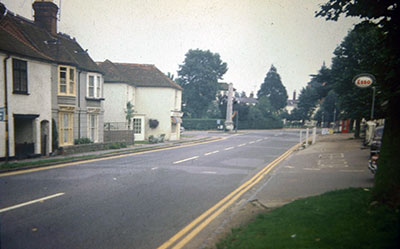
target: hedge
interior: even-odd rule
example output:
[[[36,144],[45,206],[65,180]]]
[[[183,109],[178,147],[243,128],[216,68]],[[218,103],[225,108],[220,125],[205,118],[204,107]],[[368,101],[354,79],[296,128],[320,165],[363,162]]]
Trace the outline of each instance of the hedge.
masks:
[[[182,126],[187,130],[216,130],[217,128],[217,120],[220,120],[220,124],[223,125],[225,120],[223,119],[197,119],[185,118],[183,119],[182,120]]]
[[[283,123],[281,120],[271,119],[262,119],[264,120],[254,121],[239,121],[239,130],[242,129],[276,129],[283,128]]]
[[[184,118],[182,121],[182,126],[187,130],[217,130],[217,120],[220,120],[220,124],[223,125],[225,120],[221,119],[195,119]],[[239,121],[239,129],[276,129],[283,128],[283,123],[281,120],[271,119],[265,119],[257,121]],[[235,120],[234,121],[234,125],[236,125]]]

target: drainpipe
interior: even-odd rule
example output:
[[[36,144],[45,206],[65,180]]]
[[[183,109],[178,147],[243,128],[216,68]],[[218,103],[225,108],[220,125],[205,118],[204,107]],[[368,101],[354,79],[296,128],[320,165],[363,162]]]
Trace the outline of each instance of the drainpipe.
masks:
[[[80,96],[80,79],[81,71],[78,71],[78,139],[82,138],[81,137],[81,118],[80,101],[81,101]]]
[[[5,120],[5,140],[6,144],[5,149],[6,153],[6,157],[5,159],[7,163],[9,159],[9,129],[8,124],[9,126],[8,117],[8,93],[7,74],[7,61],[10,57],[10,55],[8,53],[7,56],[3,61],[4,67],[4,80],[5,94],[4,98]]]

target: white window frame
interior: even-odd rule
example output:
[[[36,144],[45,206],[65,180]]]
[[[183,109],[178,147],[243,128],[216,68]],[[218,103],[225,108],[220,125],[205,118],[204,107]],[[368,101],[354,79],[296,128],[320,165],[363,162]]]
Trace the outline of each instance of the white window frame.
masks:
[[[102,76],[98,74],[90,73],[88,73],[87,80],[87,95],[86,93],[87,98],[95,99],[99,99],[102,98]],[[90,78],[93,77],[93,85],[94,86],[90,86]],[[90,94],[90,89],[93,87],[93,95]]]

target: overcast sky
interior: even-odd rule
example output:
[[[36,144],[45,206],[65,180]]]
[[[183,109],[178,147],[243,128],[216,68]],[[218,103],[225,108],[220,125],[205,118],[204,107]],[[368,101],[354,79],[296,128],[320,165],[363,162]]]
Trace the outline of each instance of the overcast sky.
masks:
[[[222,60],[228,64],[228,70],[222,81],[232,82],[237,90],[249,92],[258,91],[272,63],[276,67],[290,98],[294,90],[299,91],[310,79],[309,75],[317,72],[324,61],[329,67],[334,50],[352,27],[356,20],[352,19],[343,19],[338,22],[329,22],[314,16],[320,5],[329,0],[222,0],[216,1],[204,0],[53,0],[61,9],[57,30],[76,38],[82,47],[87,50],[95,61],[103,61],[107,59],[116,62],[154,64],[165,73],[170,72],[177,76],[177,71],[189,49],[201,49],[219,53]],[[10,11],[33,20],[32,0],[1,0]]]

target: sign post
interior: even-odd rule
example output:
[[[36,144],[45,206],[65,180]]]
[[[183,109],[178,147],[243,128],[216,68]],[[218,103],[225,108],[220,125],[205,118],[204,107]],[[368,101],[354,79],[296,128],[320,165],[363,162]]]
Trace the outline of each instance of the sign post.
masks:
[[[353,79],[353,82],[357,87],[362,88],[367,88],[371,86],[372,84],[376,82],[376,81],[375,77],[371,74],[365,73],[364,73],[356,75]],[[374,113],[375,97],[375,93],[376,91],[375,86],[372,86],[373,93],[372,97],[371,116],[371,120],[375,119],[374,118]]]

